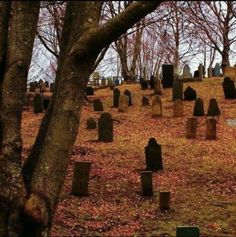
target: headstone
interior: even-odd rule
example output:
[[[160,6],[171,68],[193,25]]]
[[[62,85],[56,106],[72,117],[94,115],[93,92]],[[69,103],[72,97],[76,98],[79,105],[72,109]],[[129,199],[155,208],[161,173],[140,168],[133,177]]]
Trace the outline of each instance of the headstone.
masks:
[[[119,105],[120,91],[118,88],[115,88],[113,92],[113,107],[117,108]]]
[[[95,120],[91,117],[87,120],[87,129],[96,129],[97,125]]]
[[[184,100],[191,100],[189,101],[193,100],[196,100],[197,97],[196,92],[192,87],[188,86],[184,92]]]
[[[162,170],[163,168],[162,160],[162,156],[161,145],[158,144],[155,138],[150,138],[148,144],[145,148],[146,166],[146,170],[153,171],[158,170]]]
[[[153,190],[152,175],[152,171],[144,171],[142,172],[141,173],[141,179],[142,191],[142,195],[145,196],[152,196],[153,194]]]
[[[120,95],[118,110],[118,112],[127,112],[128,110],[129,101],[129,97],[125,95]]]
[[[180,81],[175,81],[173,82],[172,95],[172,100],[175,101],[177,99],[182,99],[183,97],[183,83]]]
[[[149,100],[147,97],[143,96],[142,101],[142,106],[149,106],[150,105]]]
[[[48,110],[47,109],[50,103],[50,99],[48,98],[44,98],[43,100],[43,104],[44,110]]]
[[[119,79],[115,79],[115,85],[118,86],[120,84]]]
[[[199,78],[202,79],[204,75],[204,69],[202,64],[199,64],[198,68],[199,74]]]
[[[209,140],[215,140],[216,138],[216,119],[212,118],[208,118],[206,122],[206,139]]]
[[[203,99],[199,98],[197,98],[195,102],[193,114],[195,116],[204,116],[205,112],[204,114],[204,104]]]
[[[163,88],[171,88],[173,86],[174,76],[174,65],[170,65],[164,64],[162,66],[162,80]]]
[[[155,89],[155,77],[152,75],[150,78],[150,89]]]
[[[132,102],[132,97],[131,93],[127,88],[124,92],[124,96],[125,95],[129,97],[129,101],[128,106],[132,106],[133,105]]]
[[[194,139],[196,138],[197,128],[198,123],[197,118],[193,117],[187,119],[186,128],[186,138],[189,139]]]
[[[209,104],[208,109],[207,116],[216,116],[220,115],[220,110],[217,102],[215,98],[211,98]]]
[[[43,98],[40,94],[36,94],[34,98],[33,102],[34,108],[33,106],[34,110],[33,108],[34,113],[42,113],[43,111]]]
[[[89,86],[87,87],[86,88],[86,95],[89,96],[94,95],[94,91],[93,87]]]
[[[235,99],[236,97],[236,90],[234,82],[229,78],[227,77],[225,77],[223,83],[222,83],[224,94],[226,99]]]
[[[170,210],[170,194],[172,194],[168,191],[162,191],[161,193],[160,191],[159,202],[159,207],[161,211],[166,211]]]
[[[195,71],[194,72],[194,78],[199,78],[199,71],[197,70]]]
[[[147,81],[146,81],[142,79],[140,81],[142,91],[143,90],[144,90],[148,89],[148,85]]]
[[[213,71],[213,76],[216,77],[220,77],[221,75],[221,68],[219,63],[216,63],[216,64]]]
[[[211,78],[213,75],[213,70],[212,66],[209,66],[208,71],[208,78]]]
[[[162,94],[161,91],[161,80],[159,79],[157,79],[155,85],[154,94],[157,95],[161,95]]]
[[[107,142],[112,142],[113,140],[113,120],[110,114],[106,112],[104,113],[102,113],[98,121],[98,141]]]
[[[103,105],[100,99],[96,99],[94,102],[94,111],[103,111],[104,109],[103,110]]]
[[[158,116],[162,116],[162,102],[160,96],[156,95],[154,95],[152,99],[152,116],[154,117]]]
[[[176,229],[176,237],[200,237],[200,231],[198,227],[192,226],[178,226]]]
[[[189,65],[187,64],[185,64],[183,68],[183,79],[186,78],[192,78],[192,76]]]
[[[174,116],[177,117],[182,117],[184,113],[183,105],[183,101],[180,99],[178,99],[174,101]]]
[[[91,167],[92,162],[90,161],[76,161],[74,165],[74,169],[72,185],[71,193],[74,195],[79,196],[87,196],[89,195],[88,190],[89,179]]]

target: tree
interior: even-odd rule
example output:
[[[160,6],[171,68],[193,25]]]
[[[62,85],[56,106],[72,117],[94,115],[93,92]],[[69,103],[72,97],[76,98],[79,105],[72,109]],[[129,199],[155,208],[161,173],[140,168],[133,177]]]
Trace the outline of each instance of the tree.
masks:
[[[68,163],[77,134],[82,106],[88,79],[101,52],[105,48],[124,33],[147,14],[155,9],[162,2],[142,1],[133,3],[118,15],[105,23],[99,25],[101,14],[102,2],[88,1],[67,1],[66,11],[64,19],[56,79],[54,92],[50,106],[42,121],[37,137],[22,170],[22,164],[21,118],[23,103],[23,98],[26,92],[28,67],[32,53],[33,43],[39,11],[39,2],[21,1],[23,2],[0,2],[0,43],[1,55],[6,55],[2,60],[3,77],[1,77],[1,123],[3,134],[1,146],[0,167],[0,205],[1,209],[0,216],[0,236],[40,236],[49,234],[54,214],[65,177]]]

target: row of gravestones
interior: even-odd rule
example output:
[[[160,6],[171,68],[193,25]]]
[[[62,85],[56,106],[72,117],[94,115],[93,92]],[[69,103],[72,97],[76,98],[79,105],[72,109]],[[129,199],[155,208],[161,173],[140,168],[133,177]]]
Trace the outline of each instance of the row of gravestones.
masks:
[[[50,83],[46,81],[45,83],[43,80],[39,80],[39,82],[35,81],[30,83],[29,86],[29,92],[36,92],[38,89],[40,92],[44,92],[48,91],[52,92],[54,88],[54,83]]]

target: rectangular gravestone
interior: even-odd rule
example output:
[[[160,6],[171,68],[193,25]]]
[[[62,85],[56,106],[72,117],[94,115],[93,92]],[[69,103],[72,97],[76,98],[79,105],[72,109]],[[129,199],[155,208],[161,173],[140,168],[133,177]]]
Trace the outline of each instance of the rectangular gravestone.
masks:
[[[163,88],[172,88],[174,79],[174,65],[170,65],[164,64],[162,66],[162,80]]]
[[[176,230],[176,237],[200,237],[200,232],[198,227],[188,226],[179,226],[181,227],[177,227]]]

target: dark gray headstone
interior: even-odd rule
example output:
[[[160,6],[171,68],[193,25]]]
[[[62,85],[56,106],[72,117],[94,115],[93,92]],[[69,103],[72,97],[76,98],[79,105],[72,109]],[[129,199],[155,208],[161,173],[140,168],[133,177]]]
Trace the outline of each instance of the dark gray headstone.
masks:
[[[234,82],[229,77],[225,77],[223,83],[222,83],[224,94],[226,99],[235,99],[236,97],[236,91]]]
[[[120,91],[118,88],[115,88],[113,91],[113,107],[117,108],[119,105]]]
[[[151,89],[155,89],[155,77],[152,75],[150,78],[150,87]]]
[[[204,116],[204,104],[203,99],[199,98],[197,98],[195,102],[193,114],[195,116]]]
[[[199,78],[199,71],[197,70],[195,71],[194,72],[194,78]]]
[[[130,91],[126,89],[124,92],[124,96],[125,95],[129,97],[129,102],[128,106],[132,106],[133,105],[132,102],[132,96]]]
[[[42,113],[43,111],[43,98],[40,94],[36,94],[33,101],[34,109],[34,113]]]
[[[93,87],[89,86],[87,87],[86,88],[86,94],[87,96],[94,95],[94,91]]]
[[[163,169],[162,160],[162,156],[161,145],[158,144],[155,138],[150,138],[148,144],[145,148],[146,166],[146,170],[150,170],[152,171],[157,170],[161,170]]]
[[[44,110],[47,110],[48,107],[50,102],[50,99],[46,98],[43,99],[43,104]]]
[[[112,142],[113,140],[113,120],[110,114],[106,112],[104,113],[102,113],[98,121],[98,140],[104,142]]]
[[[200,237],[200,232],[198,227],[186,226],[179,226],[181,227],[177,227],[176,230],[176,237]]]
[[[197,97],[196,92],[192,87],[188,86],[184,92],[184,100],[196,100]]]
[[[148,85],[147,81],[146,81],[142,79],[140,81],[142,91],[143,90],[144,90],[148,89]]]
[[[95,129],[97,126],[96,122],[91,116],[87,121],[87,129]]]
[[[183,99],[183,83],[179,81],[174,81],[173,83],[172,96],[172,100],[174,101],[178,99]]]
[[[104,109],[103,110],[103,105],[100,99],[96,99],[94,102],[94,111],[103,111]]]
[[[216,77],[220,77],[221,75],[221,68],[219,63],[216,63],[216,64],[213,71],[213,76]]]
[[[171,88],[173,86],[174,76],[174,65],[170,65],[164,64],[162,66],[162,80],[163,88]]]
[[[217,102],[215,98],[211,98],[209,103],[207,115],[210,116],[216,116],[220,115],[220,110]]]

